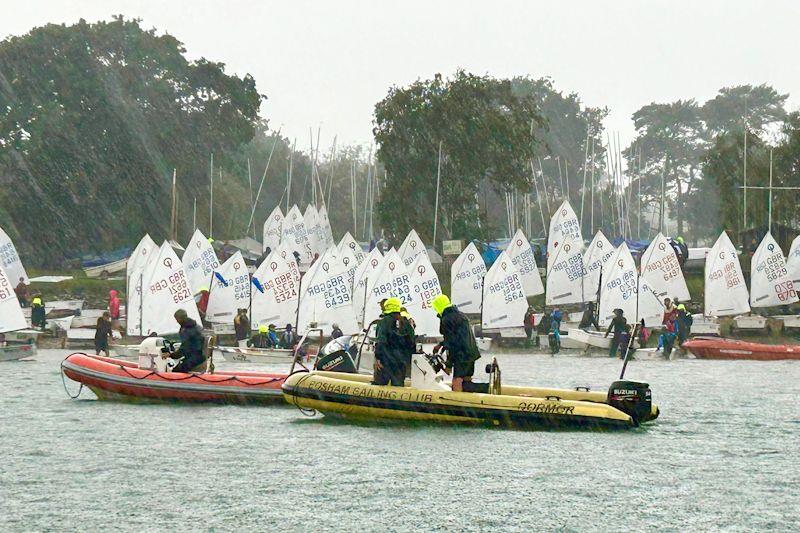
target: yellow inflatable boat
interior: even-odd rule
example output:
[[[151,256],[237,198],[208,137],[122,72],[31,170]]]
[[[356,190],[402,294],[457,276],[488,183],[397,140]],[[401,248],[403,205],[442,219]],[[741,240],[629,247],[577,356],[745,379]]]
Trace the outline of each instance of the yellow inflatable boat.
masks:
[[[607,392],[598,392],[583,388],[572,390],[501,385],[499,371],[495,362],[489,385],[484,383],[485,392],[454,392],[423,354],[413,356],[410,380],[402,387],[371,385],[372,376],[354,373],[347,353],[341,352],[335,357],[322,359],[318,370],[291,374],[282,385],[284,397],[289,403],[304,409],[313,409],[323,414],[358,419],[387,419],[455,423],[479,423],[497,426],[544,428],[632,428],[658,417],[658,408],[652,404],[649,384],[629,381],[616,381]],[[342,371],[326,371],[326,362],[327,367]]]

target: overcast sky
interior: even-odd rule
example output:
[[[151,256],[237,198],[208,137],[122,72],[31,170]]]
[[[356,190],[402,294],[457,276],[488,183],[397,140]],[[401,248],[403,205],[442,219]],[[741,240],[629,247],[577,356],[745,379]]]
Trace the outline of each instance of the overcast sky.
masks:
[[[746,83],[770,83],[780,92],[800,93],[798,32],[800,28],[800,1],[713,0],[663,1],[441,1],[288,1],[128,0],[1,0],[0,36],[20,34],[45,23],[72,23],[83,17],[91,22],[118,14],[142,18],[144,26],[174,35],[185,44],[190,58],[203,57],[226,63],[230,72],[254,75],[260,91],[269,97],[262,110],[273,126],[298,139],[298,147],[308,145],[309,127],[322,127],[322,146],[327,146],[335,133],[342,142],[370,142],[373,105],[385,96],[387,88],[458,69],[498,76],[551,76],[560,90],[578,92],[587,105],[610,107],[607,129],[619,132],[624,145],[634,136],[630,115],[646,103],[695,98],[701,102],[712,97],[720,87]],[[788,103],[794,111],[800,102],[794,94]]]

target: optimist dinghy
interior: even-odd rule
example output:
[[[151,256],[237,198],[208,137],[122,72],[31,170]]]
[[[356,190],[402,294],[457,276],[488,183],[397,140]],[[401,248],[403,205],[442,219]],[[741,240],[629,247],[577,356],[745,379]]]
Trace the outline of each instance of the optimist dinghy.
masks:
[[[629,381],[615,381],[607,391],[590,391],[587,387],[574,390],[501,385],[499,368],[495,360],[490,366],[490,384],[473,384],[480,392],[453,392],[438,369],[442,360],[422,354],[413,354],[410,384],[400,387],[371,385],[372,377],[354,373],[356,368],[348,351],[340,350],[320,357],[313,371],[292,373],[282,385],[284,396],[288,403],[304,409],[314,409],[325,415],[367,420],[386,419],[532,428],[632,428],[656,418],[660,411],[651,401],[649,384]]]

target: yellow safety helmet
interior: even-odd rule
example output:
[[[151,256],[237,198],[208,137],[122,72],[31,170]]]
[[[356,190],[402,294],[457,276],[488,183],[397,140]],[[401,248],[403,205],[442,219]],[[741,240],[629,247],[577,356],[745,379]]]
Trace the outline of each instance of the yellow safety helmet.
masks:
[[[201,293],[205,291],[205,292],[209,292],[209,287],[207,286],[201,286],[199,290],[198,289],[197,294]]]
[[[386,300],[384,304],[383,309],[385,313],[400,313],[402,306],[402,304],[399,298],[393,297]]]
[[[37,297],[34,297],[32,301],[32,305],[42,305],[42,301],[41,298]]]
[[[259,333],[267,333],[268,331],[268,326],[266,325],[260,325],[259,328]]]
[[[678,310],[681,310],[686,311],[686,308],[684,304],[679,304],[677,307]]]
[[[444,294],[440,294],[433,299],[431,304],[437,314],[437,315],[441,316],[444,310],[452,306],[452,304],[448,296]]]

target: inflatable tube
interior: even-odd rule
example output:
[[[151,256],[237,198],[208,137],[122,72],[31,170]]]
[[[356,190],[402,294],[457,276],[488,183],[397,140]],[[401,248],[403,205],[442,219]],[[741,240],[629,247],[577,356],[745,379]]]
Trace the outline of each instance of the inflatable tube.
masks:
[[[282,401],[281,386],[287,375],[255,372],[240,372],[190,373],[161,372],[138,368],[135,363],[101,356],[73,353],[61,363],[62,370],[67,377],[89,387],[101,400],[201,402],[247,404],[273,403]]]
[[[607,403],[607,392],[504,386],[500,395],[439,390],[424,390],[411,388],[371,385],[371,376],[315,371],[310,373],[297,373],[288,377],[282,387],[285,398],[289,403],[305,409],[314,409],[324,414],[361,419],[391,419],[517,427],[572,428],[631,428],[658,416],[658,410],[654,405],[645,420],[636,420],[630,415]]]
[[[714,337],[697,337],[684,342],[682,346],[687,349],[699,359],[742,360],[759,360],[764,361],[787,360],[800,360],[800,345],[771,345]]]

